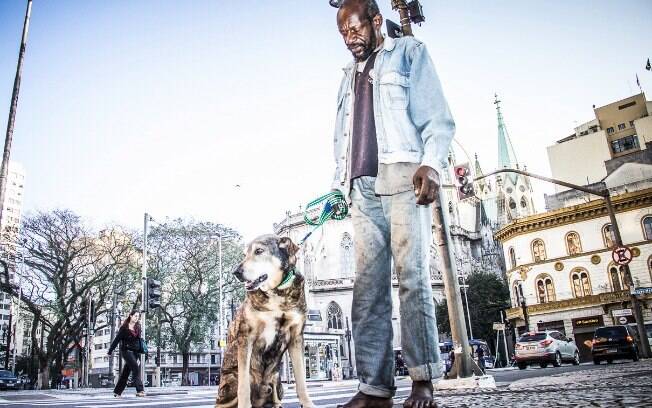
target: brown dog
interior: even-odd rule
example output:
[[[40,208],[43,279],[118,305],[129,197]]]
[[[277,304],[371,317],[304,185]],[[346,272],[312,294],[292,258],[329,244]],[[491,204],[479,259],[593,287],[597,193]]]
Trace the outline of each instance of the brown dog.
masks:
[[[252,240],[245,253],[245,259],[234,272],[235,276],[245,283],[247,294],[243,303],[229,327],[226,350],[223,362],[216,408],[238,407],[243,408],[281,407],[283,389],[280,380],[280,364],[283,354],[288,351],[294,369],[298,399],[305,408],[314,407],[306,391],[303,334],[306,317],[306,303],[304,289],[304,278],[295,271],[297,246],[288,238],[274,235],[265,235]]]

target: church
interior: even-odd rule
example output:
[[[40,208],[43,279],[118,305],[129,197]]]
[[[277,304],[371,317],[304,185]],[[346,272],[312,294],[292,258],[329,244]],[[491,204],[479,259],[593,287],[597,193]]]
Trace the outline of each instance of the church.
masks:
[[[327,380],[341,372],[344,378],[355,377],[355,346],[351,334],[351,304],[355,274],[353,226],[349,215],[346,219],[339,221],[330,220],[312,234],[297,254],[297,266],[306,278],[306,289],[309,312],[305,332],[305,350],[306,376],[308,380]],[[475,185],[475,196],[463,200],[458,196],[453,171],[454,166],[462,163],[452,149],[449,153],[447,173],[441,175],[444,206],[448,211],[451,237],[455,250],[455,261],[464,292],[464,279],[475,271],[489,271],[500,276],[505,275],[505,264],[500,243],[493,238],[495,232],[514,219],[533,214],[532,187],[528,178],[520,175],[495,178],[495,182],[483,180]],[[287,211],[284,219],[273,225],[275,233],[282,236],[288,236],[295,242],[299,242],[313,227],[305,223],[303,211]],[[500,101],[495,97],[498,122],[498,168],[519,168],[500,109]],[[393,272],[392,285],[394,350],[401,350],[401,339],[398,291],[398,282]],[[434,300],[437,304],[445,298],[441,273],[434,266],[438,255],[433,244],[431,248],[432,259],[430,274]],[[464,152],[465,160],[477,177],[483,174],[477,154],[473,160]],[[284,381],[292,378],[290,363],[286,361],[282,375]],[[308,217],[317,217],[320,209],[315,209],[308,213]],[[440,340],[447,335],[440,333]]]

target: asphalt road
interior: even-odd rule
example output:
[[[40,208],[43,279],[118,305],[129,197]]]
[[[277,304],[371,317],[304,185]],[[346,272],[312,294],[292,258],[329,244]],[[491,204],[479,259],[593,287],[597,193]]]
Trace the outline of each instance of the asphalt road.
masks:
[[[34,407],[67,408],[150,408],[160,407],[165,408],[185,407],[202,408],[213,408],[216,388],[197,390],[192,388],[182,389],[177,394],[153,395],[157,392],[166,391],[166,389],[157,390],[148,388],[149,395],[144,398],[136,398],[133,394],[133,390],[127,390],[123,398],[117,399],[106,393],[98,395],[93,395],[81,393],[77,395],[52,393],[20,392],[8,393],[0,391],[0,407],[19,407],[23,408]],[[490,370],[486,373],[493,375],[498,387],[504,387],[517,380],[529,378],[542,377],[569,372],[606,369],[606,363],[596,367],[592,364],[584,364],[579,366],[565,365],[558,368],[544,368],[534,367],[524,370],[514,369]],[[328,384],[311,383],[309,392],[313,401],[318,408],[333,408],[338,404],[346,401],[357,392],[357,384],[350,382],[345,382],[338,385]],[[402,402],[410,391],[410,379],[403,378],[397,381],[397,394],[395,398],[396,403]],[[299,405],[294,388],[286,389],[283,406],[287,408],[298,408]],[[622,364],[625,369],[629,362],[617,362],[611,367]]]

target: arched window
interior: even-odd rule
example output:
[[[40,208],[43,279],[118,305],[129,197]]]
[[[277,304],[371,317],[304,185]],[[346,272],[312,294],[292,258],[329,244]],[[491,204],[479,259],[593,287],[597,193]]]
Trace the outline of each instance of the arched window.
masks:
[[[342,261],[343,263],[342,268],[343,274],[343,278],[351,277],[354,275],[353,254],[353,242],[351,236],[348,232],[345,232],[342,237],[341,246],[343,252]]]
[[[591,282],[587,271],[582,268],[577,268],[572,270],[571,275],[571,288],[572,286],[574,296],[577,298],[590,295],[592,294]]]
[[[608,272],[610,281],[611,281],[613,291],[629,290],[630,286],[629,286],[627,277],[625,275],[625,268],[622,266],[618,266],[612,263],[609,267]]]
[[[509,255],[511,266],[511,268],[515,268],[516,266],[516,258],[515,251],[513,247],[510,247],[508,253],[509,251]]]
[[[566,236],[566,242],[567,250],[569,255],[573,255],[581,253],[582,251],[581,243],[579,234],[576,232],[569,232]]]
[[[552,279],[549,275],[539,275],[535,281],[535,288],[537,296],[539,303],[551,302],[556,300],[554,285]]]
[[[533,258],[534,262],[542,261],[546,260],[546,253],[545,246],[544,242],[540,239],[535,239],[532,243],[532,250]]]
[[[339,305],[335,302],[331,302],[328,307],[327,313],[328,315],[328,329],[342,329],[342,311]]]
[[[526,197],[522,197],[520,201],[521,208],[526,209],[527,207],[527,202],[525,198]]]
[[[651,281],[652,279],[652,254],[648,259],[647,263],[650,276]]]
[[[610,248],[614,246],[615,240],[615,236],[612,225],[610,224],[605,224],[602,229],[602,234],[605,247]]]
[[[513,286],[513,293],[514,307],[519,307],[521,304],[521,298],[520,294],[519,285],[517,281]]]
[[[517,207],[516,203],[513,198],[510,198],[509,201],[509,207],[511,210],[515,210]]]
[[[649,216],[645,216],[642,220],[642,225],[643,229],[644,239],[648,240],[652,240],[652,216],[647,215]]]

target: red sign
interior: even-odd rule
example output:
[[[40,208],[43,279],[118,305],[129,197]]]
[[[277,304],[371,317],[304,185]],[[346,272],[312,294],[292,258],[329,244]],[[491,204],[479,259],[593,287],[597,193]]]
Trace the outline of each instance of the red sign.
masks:
[[[628,265],[631,261],[633,257],[632,252],[628,247],[624,246],[618,246],[613,249],[612,254],[612,258],[615,263],[619,265]]]

